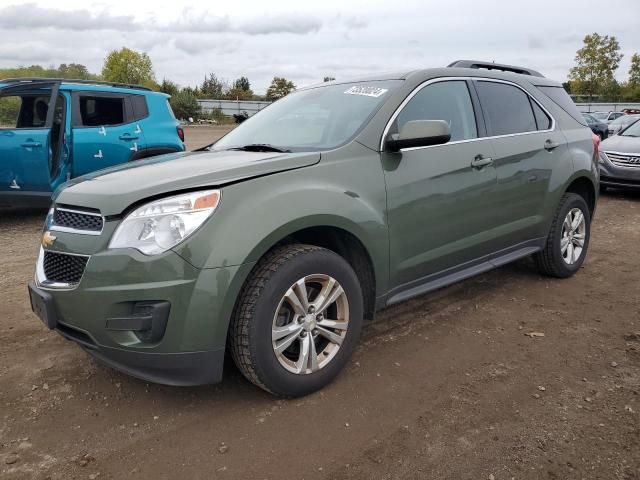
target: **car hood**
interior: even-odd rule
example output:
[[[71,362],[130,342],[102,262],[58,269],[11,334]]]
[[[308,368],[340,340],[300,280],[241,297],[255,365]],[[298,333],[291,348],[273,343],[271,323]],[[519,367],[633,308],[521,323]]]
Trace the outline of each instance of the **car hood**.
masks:
[[[286,153],[231,151],[201,151],[170,154],[137,161],[98,171],[72,180],[62,185],[55,193],[53,198],[55,203],[97,209],[105,216],[120,214],[130,205],[144,199],[189,189],[222,186],[226,184],[251,178],[314,165],[320,161],[320,153]]]
[[[633,153],[640,154],[640,137],[633,137],[617,135],[604,140],[601,144],[600,150],[605,151],[609,151],[623,153]]]

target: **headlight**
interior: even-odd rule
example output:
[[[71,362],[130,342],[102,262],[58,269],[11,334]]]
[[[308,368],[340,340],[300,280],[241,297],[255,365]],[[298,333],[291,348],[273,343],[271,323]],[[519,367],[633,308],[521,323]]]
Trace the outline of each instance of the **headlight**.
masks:
[[[108,247],[112,249],[127,248],[134,248],[147,255],[154,255],[162,253],[180,243],[200,227],[213,213],[216,209],[220,200],[221,190],[207,190],[169,197],[151,202],[140,207],[128,214],[116,230]]]
[[[605,163],[605,161],[607,158],[606,153],[604,151],[600,151],[599,154],[599,159],[598,157],[599,163]]]

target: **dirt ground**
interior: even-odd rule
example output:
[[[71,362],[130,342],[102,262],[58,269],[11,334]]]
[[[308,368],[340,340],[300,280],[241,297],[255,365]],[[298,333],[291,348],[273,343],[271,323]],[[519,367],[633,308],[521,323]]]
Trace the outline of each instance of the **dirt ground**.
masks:
[[[616,192],[602,196],[596,215],[589,255],[584,268],[570,280],[555,280],[539,276],[528,259],[385,310],[365,330],[361,344],[346,371],[326,390],[298,400],[276,399],[249,384],[228,361],[221,385],[192,388],[174,388],[147,384],[97,364],[73,344],[46,329],[30,311],[25,284],[32,276],[44,212],[0,211],[0,437],[0,478],[5,479],[349,479],[640,479],[640,194]],[[219,130],[194,127],[186,130],[191,146],[203,145]],[[545,336],[527,336],[534,331]]]

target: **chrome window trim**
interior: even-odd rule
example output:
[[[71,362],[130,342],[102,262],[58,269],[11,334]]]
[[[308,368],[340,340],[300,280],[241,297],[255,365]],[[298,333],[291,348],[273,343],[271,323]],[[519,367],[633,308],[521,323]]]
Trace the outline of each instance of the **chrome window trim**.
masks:
[[[418,85],[396,109],[385,126],[380,144],[380,151],[384,152],[384,143],[392,124],[409,101],[424,88],[432,84],[441,82],[458,80],[459,81],[476,80],[507,84],[515,87],[521,90],[543,110],[548,115],[551,120],[551,128],[544,130],[539,130],[509,134],[490,136],[478,137],[470,139],[458,140],[438,145],[433,145],[400,149],[400,152],[411,151],[457,144],[490,139],[505,138],[517,136],[545,133],[554,131],[556,127],[556,121],[553,115],[533,96],[518,84],[505,80],[486,77],[441,77],[428,80]]]
[[[49,231],[56,231],[60,232],[84,235],[89,235],[98,236],[102,234],[104,227],[105,223],[105,219],[103,215],[91,212],[84,211],[61,207],[54,207],[51,217],[51,223],[49,227]],[[102,227],[100,231],[88,230],[76,229],[68,227],[61,226],[55,225],[55,211],[57,210],[84,215],[92,216],[102,218]]]
[[[40,247],[38,258],[36,263],[35,282],[37,286],[46,290],[73,290],[77,288],[82,280],[91,256],[89,255],[76,254],[67,252],[63,252],[52,250],[46,250],[53,253],[87,258],[87,263],[80,278],[77,283],[55,282],[47,280],[44,270],[43,262],[44,260],[44,248]]]

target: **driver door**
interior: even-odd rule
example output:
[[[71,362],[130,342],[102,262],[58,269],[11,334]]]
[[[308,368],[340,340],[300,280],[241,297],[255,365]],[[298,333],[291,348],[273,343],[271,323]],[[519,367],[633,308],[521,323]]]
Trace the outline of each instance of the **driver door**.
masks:
[[[48,200],[52,191],[50,174],[51,148],[50,134],[54,118],[54,109],[48,106],[54,104],[58,94],[58,86],[54,84],[40,84],[36,85],[11,85],[0,89],[0,194],[6,197],[41,197]]]

